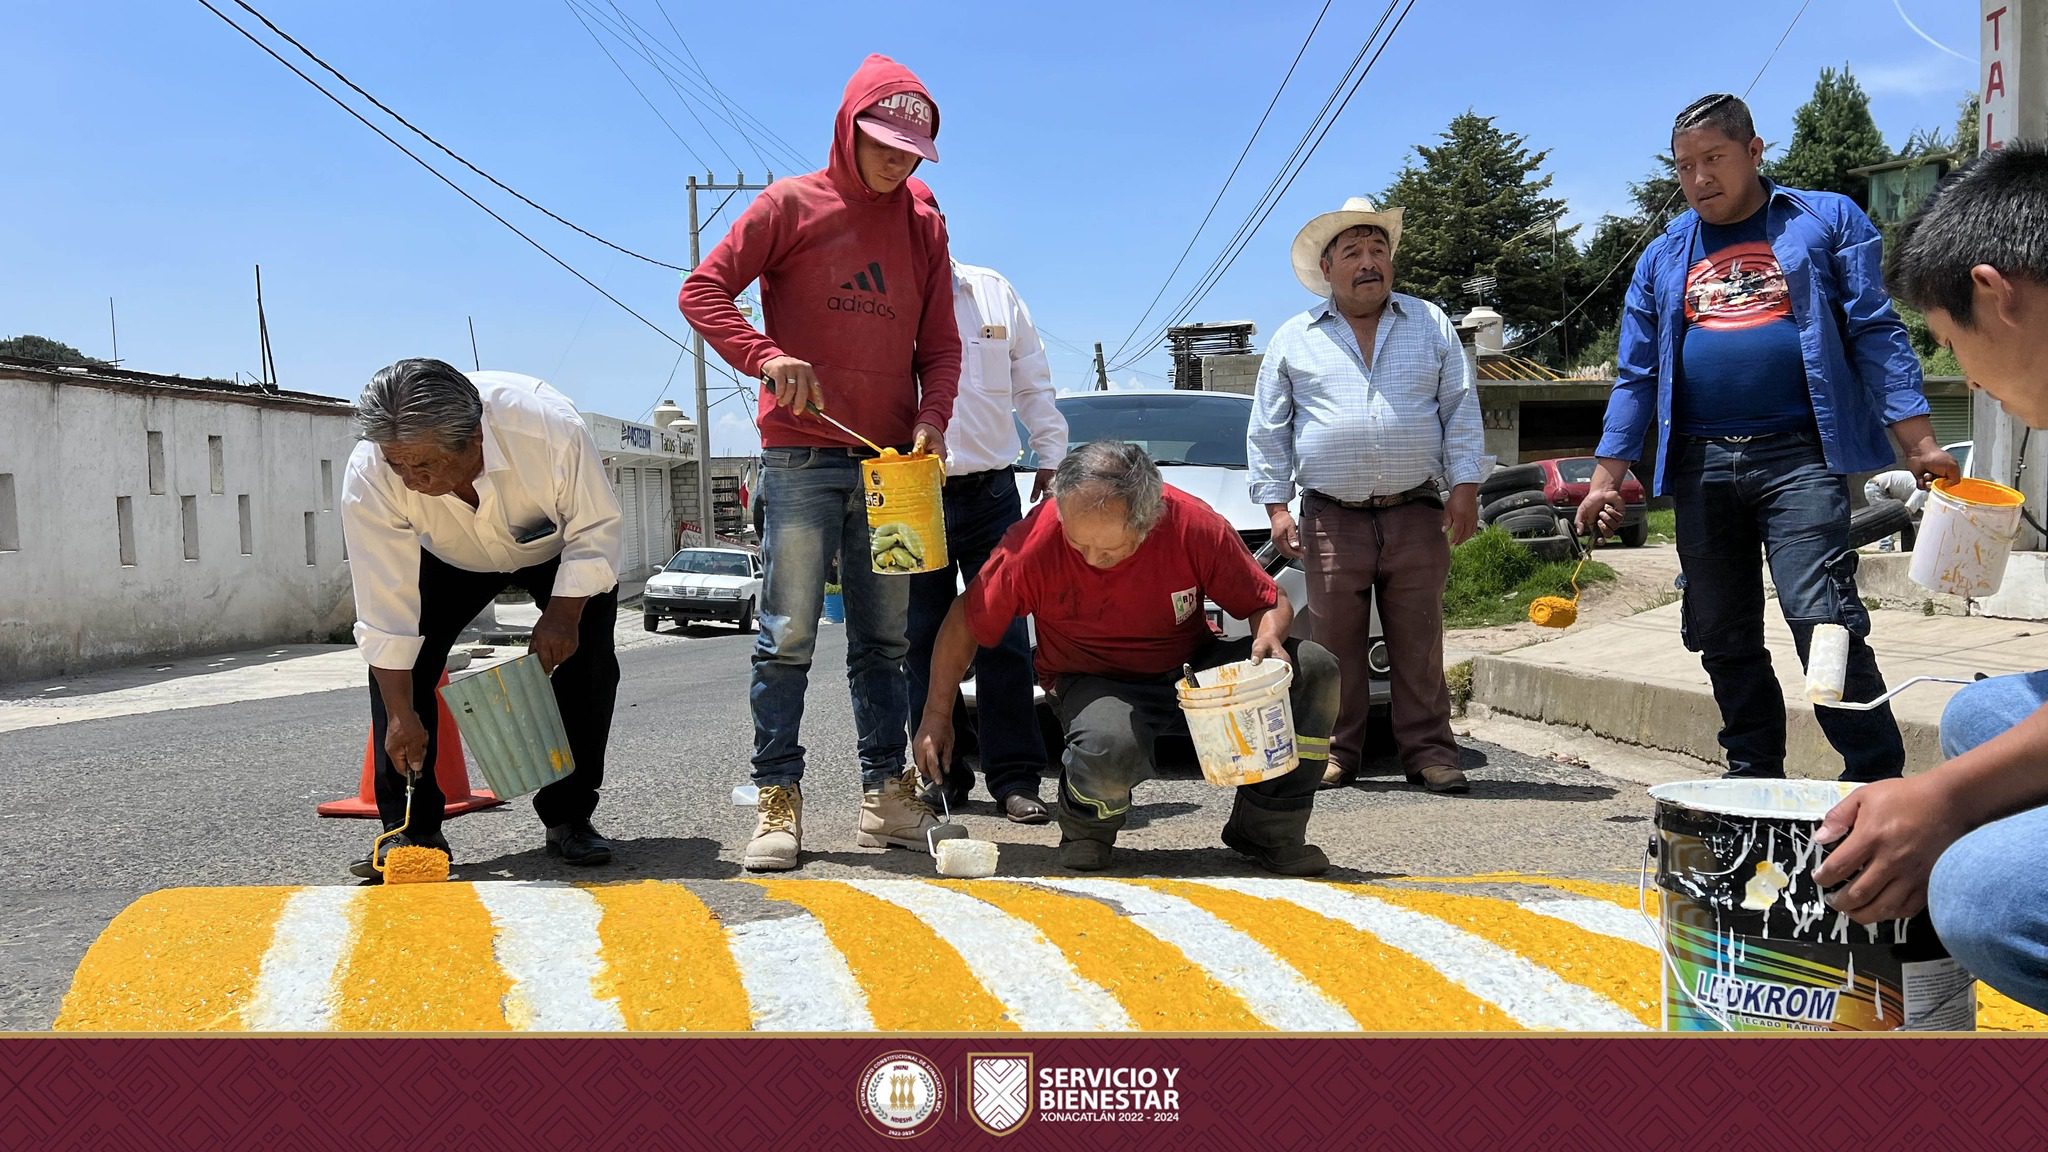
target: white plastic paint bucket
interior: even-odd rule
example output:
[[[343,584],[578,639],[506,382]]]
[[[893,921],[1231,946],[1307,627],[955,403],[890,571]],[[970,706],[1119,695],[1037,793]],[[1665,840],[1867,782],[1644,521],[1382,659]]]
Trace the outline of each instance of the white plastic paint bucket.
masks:
[[[1246,660],[1198,672],[1192,687],[1184,680],[1178,685],[1178,697],[1204,777],[1214,785],[1233,787],[1280,777],[1295,770],[1299,764],[1289,693],[1294,671],[1285,660],[1269,658],[1255,665]]]
[[[1912,918],[1861,926],[1829,906],[1813,875],[1826,853],[1813,838],[1826,812],[1858,786],[1825,781],[1719,779],[1654,786],[1656,883],[1660,891],[1664,1017],[1666,1031],[1808,1031],[1973,1030],[1975,1021],[1975,980],[1945,951],[1925,911]]]
[[[2014,489],[1984,480],[1967,479],[1954,483],[1939,481],[1930,488],[1908,573],[1915,583],[1935,591],[1965,597],[1988,597],[1999,590],[2011,547],[2019,528],[2024,496]]]

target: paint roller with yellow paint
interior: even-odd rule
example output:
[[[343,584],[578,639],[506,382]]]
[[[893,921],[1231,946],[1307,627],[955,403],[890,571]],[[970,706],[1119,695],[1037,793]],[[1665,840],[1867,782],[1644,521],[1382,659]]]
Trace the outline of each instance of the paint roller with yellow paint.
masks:
[[[402,834],[410,827],[410,817],[416,774],[407,772],[404,817],[400,826],[382,833],[373,842],[371,866],[386,884],[433,883],[448,880],[450,873],[450,857],[438,849],[408,844],[394,847],[380,857],[384,842]]]

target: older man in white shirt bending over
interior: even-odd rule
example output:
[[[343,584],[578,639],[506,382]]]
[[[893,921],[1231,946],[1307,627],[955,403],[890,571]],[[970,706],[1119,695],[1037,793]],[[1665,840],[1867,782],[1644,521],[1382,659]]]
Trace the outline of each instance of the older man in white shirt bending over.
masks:
[[[1324,785],[1344,785],[1360,770],[1368,720],[1370,617],[1375,597],[1389,650],[1393,733],[1408,780],[1433,792],[1465,792],[1442,660],[1442,600],[1453,546],[1475,533],[1483,431],[1472,375],[1454,328],[1441,310],[1424,300],[1391,291],[1402,211],[1380,212],[1365,198],[1352,198],[1342,210],[1317,216],[1296,236],[1291,257],[1298,280],[1321,301],[1283,325],[1271,338],[1256,385],[1256,410],[1249,437],[1251,498],[1268,505],[1275,544],[1290,555],[1306,555],[1309,603],[1318,620],[1316,638],[1338,656],[1342,670],[1342,700]],[[1288,507],[1298,485],[1302,493],[1299,527]]]
[[[450,851],[440,830],[445,802],[433,771],[437,752],[436,689],[450,648],[462,629],[508,585],[528,590],[542,609],[530,646],[551,678],[576,766],[572,774],[537,791],[533,803],[546,829],[546,849],[572,865],[607,863],[613,847],[592,829],[620,669],[614,651],[622,513],[585,424],[566,397],[537,379],[498,371],[467,375],[439,360],[407,358],[376,373],[357,403],[362,439],[347,464],[341,510],[359,620],[353,632],[369,666],[376,798],[387,831],[405,822],[405,776],[416,778],[410,825],[383,849],[410,844]],[[377,875],[367,859],[350,868],[359,877]]]
[[[995,270],[953,262],[955,312],[963,348],[960,388],[948,431],[944,512],[950,564],[944,570],[912,576],[908,628],[911,731],[921,723],[935,641],[960,586],[972,581],[1008,529],[1023,517],[1013,469],[1021,451],[1016,421],[1024,424],[1037,462],[1033,501],[1040,499],[1067,450],[1067,426],[1058,408],[1045,352],[1028,310],[1009,282]],[[978,754],[989,793],[1007,818],[1023,824],[1045,824],[1051,816],[1037,793],[1047,757],[1035,715],[1033,662],[1026,622],[1013,620],[997,646],[978,649],[973,665],[976,681]],[[973,783],[969,769],[956,764],[941,784],[952,806],[964,804]],[[905,182],[913,194],[937,209],[931,190],[915,177]],[[941,797],[928,791],[925,802],[937,808]]]

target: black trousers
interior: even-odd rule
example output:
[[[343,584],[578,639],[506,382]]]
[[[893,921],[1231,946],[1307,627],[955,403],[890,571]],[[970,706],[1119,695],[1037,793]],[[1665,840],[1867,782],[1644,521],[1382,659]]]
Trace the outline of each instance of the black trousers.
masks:
[[[555,826],[589,818],[597,806],[620,672],[615,650],[617,587],[589,599],[582,612],[577,650],[550,678],[575,764],[574,772],[534,793],[534,808],[544,825]],[[425,765],[414,789],[411,832],[422,835],[435,834],[443,821],[444,797],[435,774],[439,735],[437,686],[452,645],[463,628],[509,585],[526,589],[545,610],[559,564],[558,559],[510,573],[478,573],[455,568],[422,550],[419,581],[421,607],[419,628],[424,644],[412,670],[413,708],[428,731]],[[387,831],[405,821],[405,780],[392,765],[386,748],[388,713],[374,674],[369,681],[375,765],[375,788],[380,817]]]

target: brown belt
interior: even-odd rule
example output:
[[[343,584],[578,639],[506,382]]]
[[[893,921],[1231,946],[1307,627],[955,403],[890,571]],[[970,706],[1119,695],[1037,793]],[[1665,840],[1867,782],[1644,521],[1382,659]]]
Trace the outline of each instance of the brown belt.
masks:
[[[1414,502],[1429,502],[1441,507],[1442,499],[1440,492],[1432,481],[1400,493],[1370,497],[1361,501],[1347,501],[1338,499],[1313,489],[1305,490],[1305,494],[1335,506],[1353,511],[1386,509]]]

